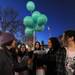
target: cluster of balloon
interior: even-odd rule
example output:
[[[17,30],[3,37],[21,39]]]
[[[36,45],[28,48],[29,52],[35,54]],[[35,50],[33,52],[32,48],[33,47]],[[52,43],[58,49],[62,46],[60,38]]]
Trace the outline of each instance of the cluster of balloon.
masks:
[[[25,29],[25,34],[29,35],[27,36],[32,36],[34,31],[39,32],[39,31],[43,31],[45,27],[45,23],[46,24],[48,19],[46,15],[41,13],[38,11],[34,11],[35,9],[35,3],[32,1],[28,1],[26,5],[27,10],[31,12],[32,12],[31,16],[25,16],[23,20],[23,24],[24,24],[26,28]]]

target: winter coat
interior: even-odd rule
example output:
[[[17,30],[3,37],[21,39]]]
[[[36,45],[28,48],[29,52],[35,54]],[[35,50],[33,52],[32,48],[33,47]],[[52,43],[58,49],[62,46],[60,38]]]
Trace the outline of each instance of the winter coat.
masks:
[[[11,52],[9,52],[7,48],[2,48],[4,49],[0,49],[0,75],[14,75],[15,71],[18,71],[16,72],[21,71],[22,71],[26,69],[27,67],[26,65],[26,61],[25,60],[20,63],[17,62],[12,56]]]

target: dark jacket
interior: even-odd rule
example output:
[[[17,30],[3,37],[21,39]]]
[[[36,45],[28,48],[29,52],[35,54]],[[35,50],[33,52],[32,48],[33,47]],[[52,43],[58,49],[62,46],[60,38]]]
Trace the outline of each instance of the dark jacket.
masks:
[[[7,48],[3,48],[5,49],[0,49],[0,74],[3,75],[14,75],[14,72],[17,71],[22,71],[26,69],[27,67],[26,66],[26,62],[24,61],[20,63],[17,63],[17,61],[13,59],[11,52],[9,52]]]
[[[33,53],[33,71],[34,72],[33,75],[36,75],[36,71],[38,68],[43,68],[44,62],[43,61],[44,60],[44,54],[41,54],[39,52],[42,52],[40,51],[41,49],[36,50],[36,48]],[[37,51],[37,52],[36,51]],[[39,52],[38,51],[39,51]]]
[[[46,75],[51,75],[49,74],[56,75],[56,50],[52,49],[51,48],[44,58],[45,59],[45,63],[47,66],[47,70]]]
[[[62,48],[58,50],[56,54],[56,67],[57,75],[66,75],[65,62],[66,55],[66,51],[65,48]]]
[[[14,75],[14,71],[13,68],[14,70],[13,65],[14,67],[13,63],[12,58],[10,53],[3,50],[0,50],[0,74],[3,75]]]

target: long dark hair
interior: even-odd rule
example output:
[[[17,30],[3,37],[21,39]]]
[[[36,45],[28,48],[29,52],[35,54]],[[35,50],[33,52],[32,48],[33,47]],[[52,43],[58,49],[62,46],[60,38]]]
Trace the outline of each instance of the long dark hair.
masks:
[[[39,41],[36,41],[35,44],[35,48],[33,49],[37,50],[36,45],[37,43],[39,46],[38,50],[41,50],[41,45]]]
[[[68,30],[64,32],[64,40],[66,41],[68,38],[73,37],[74,37],[74,42],[75,40],[75,30]]]
[[[53,37],[49,38],[50,41],[51,39],[52,44],[52,48],[55,49],[61,48],[60,47],[60,43],[58,39],[59,38]]]

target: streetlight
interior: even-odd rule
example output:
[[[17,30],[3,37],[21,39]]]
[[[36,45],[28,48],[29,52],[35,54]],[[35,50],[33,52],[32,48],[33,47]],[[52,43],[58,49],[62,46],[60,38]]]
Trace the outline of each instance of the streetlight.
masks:
[[[48,35],[50,38],[51,34],[51,27],[49,25],[47,29],[48,29]]]

